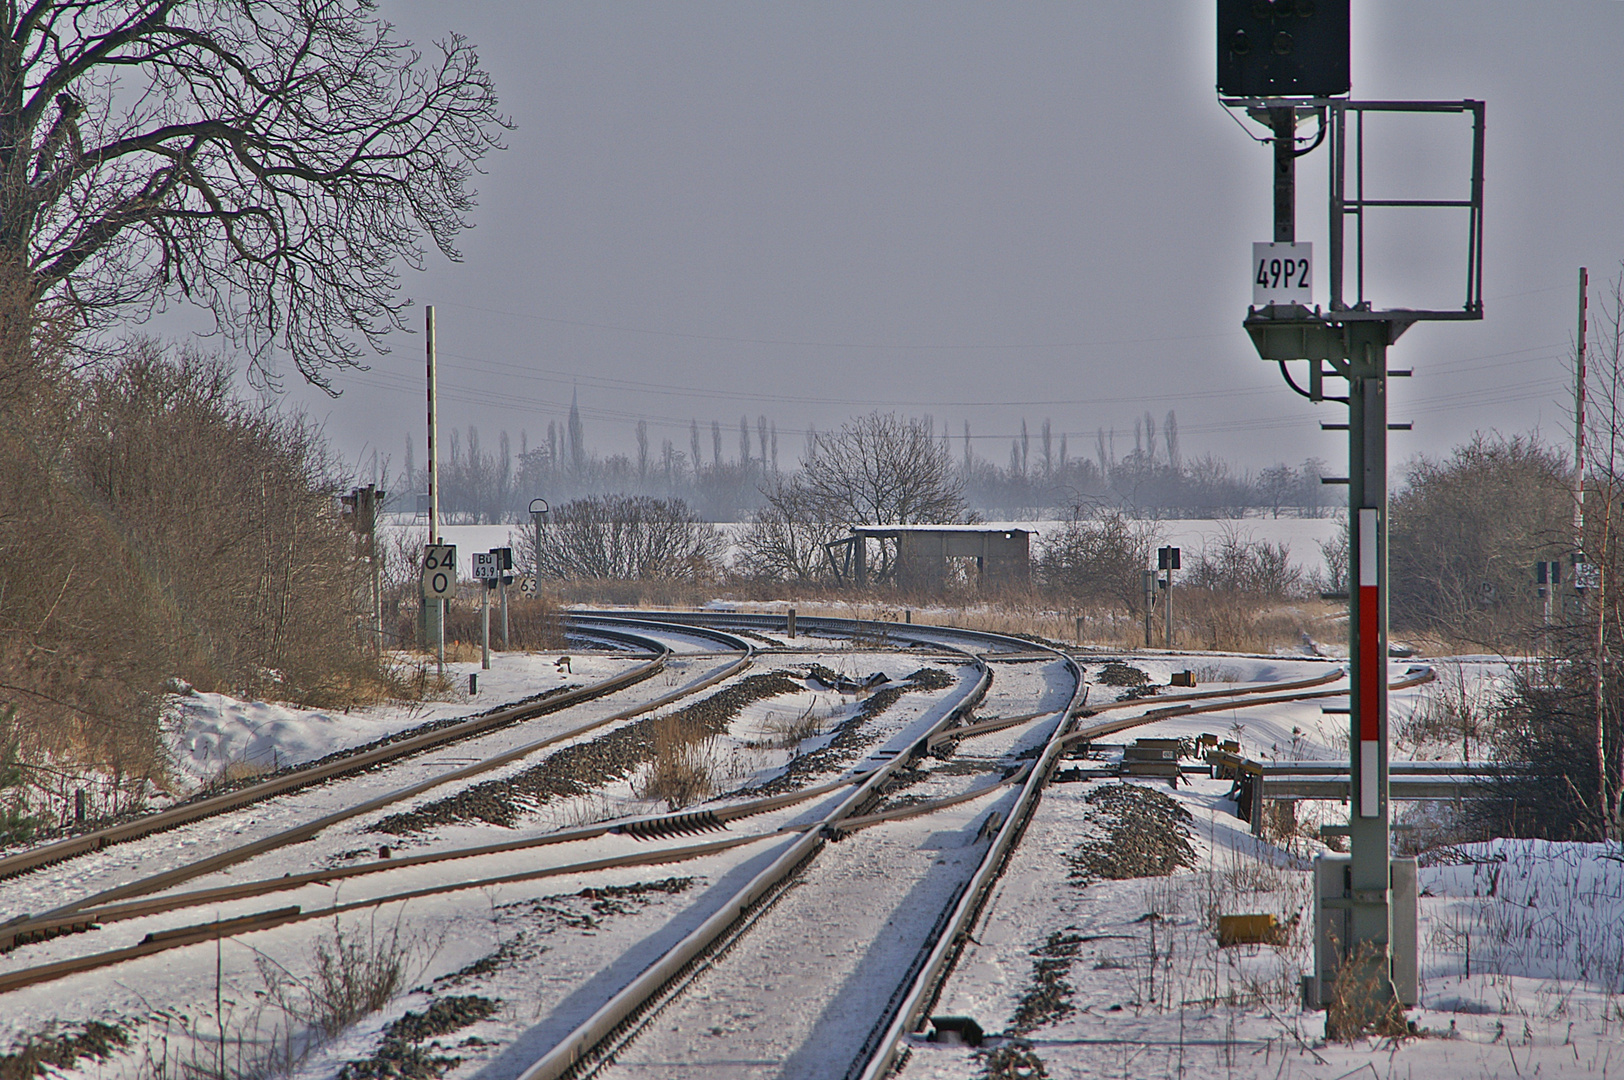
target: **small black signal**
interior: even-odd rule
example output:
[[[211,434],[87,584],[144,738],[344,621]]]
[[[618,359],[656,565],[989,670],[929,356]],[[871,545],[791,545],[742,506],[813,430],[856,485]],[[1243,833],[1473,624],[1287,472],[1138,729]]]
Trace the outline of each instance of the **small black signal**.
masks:
[[[1351,88],[1350,63],[1350,0],[1217,0],[1217,84],[1220,95],[1235,97],[1330,97],[1348,93]]]

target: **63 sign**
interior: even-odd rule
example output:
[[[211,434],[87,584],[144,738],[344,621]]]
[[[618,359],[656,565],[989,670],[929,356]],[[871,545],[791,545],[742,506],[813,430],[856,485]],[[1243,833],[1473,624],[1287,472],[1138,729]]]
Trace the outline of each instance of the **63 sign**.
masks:
[[[1254,243],[1252,260],[1253,306],[1296,304],[1307,306],[1312,303],[1312,243]]]
[[[422,580],[423,596],[433,599],[451,599],[455,594],[457,569],[456,546],[448,544],[425,545],[424,566]]]

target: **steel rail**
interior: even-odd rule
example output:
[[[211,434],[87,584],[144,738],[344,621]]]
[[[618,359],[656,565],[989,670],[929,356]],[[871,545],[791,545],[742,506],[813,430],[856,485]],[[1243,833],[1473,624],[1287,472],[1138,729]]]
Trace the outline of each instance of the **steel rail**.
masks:
[[[521,1074],[518,1080],[552,1080],[573,1074],[606,1043],[626,1033],[649,1006],[721,944],[760,913],[780,893],[784,884],[823,846],[828,836],[878,795],[893,772],[904,763],[927,752],[931,735],[968,712],[981,700],[992,680],[986,661],[967,651],[965,657],[979,672],[973,684],[907,752],[899,753],[869,774],[860,787],[806,831],[697,928],[662,955]],[[828,620],[851,630],[854,620]]]
[[[605,726],[663,707],[733,676],[753,663],[754,647],[741,639],[734,639],[743,650],[742,657],[697,681],[634,707],[582,725],[535,740],[476,762],[343,808],[319,818],[165,872],[107,889],[35,916],[27,916],[11,920],[14,925],[26,921],[61,920],[84,909],[163,890],[254,857],[280,847],[310,839],[332,825],[390,805],[448,783],[466,779]],[[0,934],[9,927],[0,923]],[[669,652],[661,657],[662,665]]]
[[[1346,671],[1339,669],[1318,677],[1270,687],[1249,687],[1226,700],[1202,704],[1181,704],[1114,721],[1107,721],[1064,735],[1064,723],[1058,725],[1038,760],[1034,762],[1020,797],[989,852],[930,951],[929,956],[881,1039],[874,1055],[847,1076],[870,1080],[879,1080],[890,1072],[909,1032],[916,1031],[961,952],[993,886],[1035,810],[1040,794],[1061,754],[1076,745],[1104,735],[1174,717],[1250,705],[1306,700],[1342,694],[1347,691],[1315,691],[1310,688],[1341,676]],[[1429,667],[1412,677],[1392,683],[1391,689],[1403,689],[1432,681],[1436,674]],[[1259,697],[1235,697],[1279,689],[1281,685],[1297,687],[1297,692]],[[1088,716],[1117,707],[1128,707],[1144,699],[1131,699],[1087,711]],[[1182,697],[1186,698],[1213,698],[1216,691]]]
[[[890,1071],[906,1032],[914,1029],[934,998],[941,983],[959,955],[975,921],[1036,808],[1043,787],[1064,749],[1067,728],[1086,697],[1083,668],[1071,656],[1055,649],[1055,654],[1066,661],[1076,679],[1073,694],[1045,741],[1044,748],[1026,773],[1015,805],[1000,826],[982,860],[933,931],[912,972],[893,997],[888,1015],[881,1016],[845,1076],[877,1079]]]
[[[83,908],[63,917],[44,916],[6,925],[3,932],[10,940],[0,939],[0,952],[102,924],[298,889],[304,886],[432,864],[514,852],[596,838],[615,832],[641,837],[676,835],[725,827],[728,822],[754,816],[824,795],[859,782],[868,774],[860,773],[831,782],[779,795],[721,807],[618,820],[516,840],[387,859],[169,895]]]
[[[0,878],[9,877],[85,853],[175,827],[427,750],[465,739],[508,724],[549,714],[630,686],[654,676],[664,668],[671,652],[658,642],[628,634],[614,635],[654,654],[645,664],[593,684],[537,701],[516,703],[439,729],[251,785],[57,841],[0,858]]]
[[[1239,700],[1229,699],[1203,704],[1180,704],[1153,710],[1141,715],[1097,724],[1069,735],[1066,742],[1071,745],[1090,741],[1104,735],[1166,719],[1203,713],[1225,711],[1232,708],[1294,702],[1347,695],[1348,690],[1327,690],[1250,697]],[[1423,667],[1417,672],[1389,684],[1389,690],[1407,689],[1434,681],[1437,673],[1430,667]]]
[[[790,833],[818,831],[829,837],[840,836],[888,822],[927,814],[988,795],[1029,778],[1035,766],[1029,763],[1007,778],[953,796],[858,817],[848,817],[831,827],[827,820],[784,826],[772,832],[735,837],[689,847],[667,848],[486,878],[460,881],[301,912],[296,906],[150,934],[138,945],[0,974],[0,993],[203,941],[340,913],[456,891],[606,869],[679,862]],[[869,773],[860,773],[803,790],[727,806],[611,822],[519,840],[311,872],[81,910],[63,919],[40,918],[5,927],[12,947],[107,923],[302,888],[306,885],[434,863],[516,851],[599,837],[612,831],[651,836],[709,828],[804,801],[868,779]],[[1144,723],[1160,718],[1159,712],[1134,719]],[[1029,720],[1055,713],[1030,714]]]
[[[678,849],[658,849],[635,855],[624,855],[536,869],[474,880],[438,884],[395,894],[306,910],[291,906],[251,915],[154,933],[135,946],[83,956],[0,974],[0,994],[184,946],[313,919],[327,919],[346,913],[443,894],[623,867],[681,862],[776,837],[778,832],[739,836]]]

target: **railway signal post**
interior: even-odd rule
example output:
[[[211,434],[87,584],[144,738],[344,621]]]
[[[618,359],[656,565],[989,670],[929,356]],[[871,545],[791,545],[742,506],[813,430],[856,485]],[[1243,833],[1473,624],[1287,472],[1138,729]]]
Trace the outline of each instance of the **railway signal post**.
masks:
[[[1321,427],[1348,432],[1350,654],[1351,658],[1349,858],[1323,857],[1316,866],[1316,969],[1304,996],[1322,1004],[1329,979],[1351,966],[1358,992],[1328,1015],[1328,1035],[1403,1028],[1402,1007],[1413,994],[1415,961],[1413,891],[1413,870],[1391,858],[1388,769],[1387,634],[1387,485],[1388,379],[1407,373],[1388,369],[1388,349],[1417,321],[1482,319],[1483,102],[1350,101],[1348,0],[1218,0],[1218,87],[1222,102],[1266,128],[1273,153],[1274,241],[1254,245],[1251,269],[1253,300],[1243,324],[1261,358],[1277,363],[1289,387],[1310,401],[1346,404],[1347,421]],[[1366,295],[1365,218],[1385,207],[1426,208],[1464,216],[1467,245],[1465,301],[1456,309],[1378,309]],[[1470,190],[1461,200],[1365,198],[1364,157],[1366,117],[1392,113],[1463,115],[1472,121]],[[1317,280],[1311,244],[1296,242],[1295,158],[1327,143],[1329,166],[1328,288],[1325,308],[1314,303]],[[1353,289],[1345,289],[1346,218],[1355,216]],[[1296,129],[1304,120],[1315,124],[1314,134],[1300,148]],[[1308,366],[1301,384],[1293,373],[1299,363]]]

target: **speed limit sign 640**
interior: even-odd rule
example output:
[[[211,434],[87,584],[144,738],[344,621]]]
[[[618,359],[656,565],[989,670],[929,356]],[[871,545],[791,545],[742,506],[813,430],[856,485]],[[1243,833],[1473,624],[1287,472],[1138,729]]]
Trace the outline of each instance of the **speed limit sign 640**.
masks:
[[[444,544],[436,545],[426,545],[422,583],[424,597],[442,599],[452,598],[455,592],[457,563],[455,545]]]

